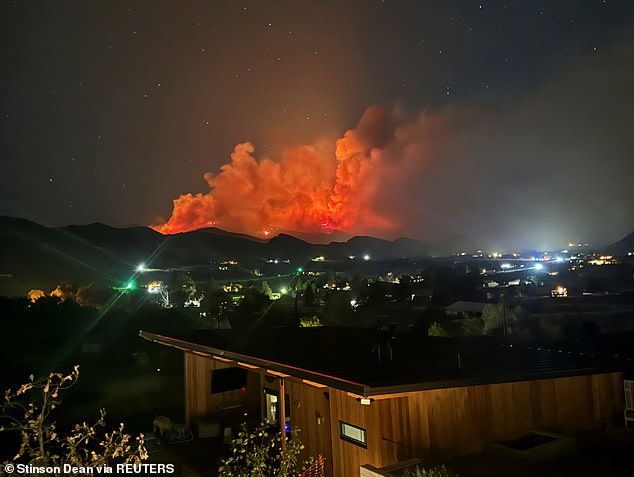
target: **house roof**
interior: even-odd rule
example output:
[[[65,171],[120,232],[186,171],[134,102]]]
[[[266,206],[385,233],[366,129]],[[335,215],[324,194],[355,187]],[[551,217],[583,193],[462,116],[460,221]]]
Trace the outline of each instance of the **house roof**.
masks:
[[[201,330],[169,336],[143,331],[139,335],[151,341],[201,355],[221,358],[329,386],[366,397],[414,391],[483,384],[540,379],[628,370],[632,363],[623,355],[581,353],[563,349],[515,344],[495,338],[486,337],[465,339],[435,338],[415,333],[399,333],[347,327],[316,327],[312,328],[281,328],[239,333],[233,330]]]

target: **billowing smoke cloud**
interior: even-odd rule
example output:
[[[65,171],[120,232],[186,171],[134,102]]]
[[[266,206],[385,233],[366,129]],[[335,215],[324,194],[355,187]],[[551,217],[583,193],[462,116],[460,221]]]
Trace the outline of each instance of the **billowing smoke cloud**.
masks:
[[[372,106],[363,114],[357,126],[338,138],[325,139],[310,145],[288,148],[275,157],[258,157],[250,143],[236,145],[229,164],[222,166],[218,174],[205,174],[210,192],[195,195],[187,194],[175,200],[171,219],[155,228],[162,233],[175,233],[213,225],[223,229],[267,237],[281,231],[312,233],[340,231],[350,235],[368,234],[385,238],[414,237],[439,246],[438,251],[455,251],[459,248],[495,250],[555,250],[571,241],[603,245],[627,235],[634,226],[634,190],[629,179],[634,175],[634,137],[630,130],[634,119],[633,96],[634,70],[628,61],[634,49],[632,33],[598,56],[582,57],[528,95],[505,105],[477,102],[457,108],[448,107],[429,113],[408,114],[398,107],[387,110]]]
[[[322,140],[316,144],[285,149],[278,160],[265,157],[258,160],[254,155],[254,146],[249,143],[238,144],[231,155],[231,163],[221,166],[219,174],[206,173],[204,177],[210,188],[209,193],[185,194],[175,200],[171,218],[166,223],[153,227],[161,233],[177,233],[209,226],[216,226],[226,230],[266,236],[282,231],[291,231],[311,234],[337,231],[352,234],[371,234],[381,236],[398,235],[402,228],[402,218],[390,207],[385,207],[394,189],[386,189],[386,185],[397,186],[412,167],[419,168],[424,162],[427,148],[423,141],[431,139],[424,133],[438,121],[433,117],[423,115],[413,121],[397,108],[390,112],[378,107],[370,107],[365,111],[356,128],[347,131],[340,140],[332,141]]]

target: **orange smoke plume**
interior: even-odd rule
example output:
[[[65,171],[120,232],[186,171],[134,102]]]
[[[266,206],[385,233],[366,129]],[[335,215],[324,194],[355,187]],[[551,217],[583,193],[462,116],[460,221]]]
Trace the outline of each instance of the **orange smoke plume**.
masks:
[[[222,166],[218,174],[206,173],[204,177],[210,188],[209,193],[185,194],[174,200],[174,207],[170,219],[163,224],[152,226],[156,231],[166,234],[178,233],[210,226],[215,226],[225,230],[269,237],[279,231],[310,233],[320,233],[336,231],[353,234],[369,233],[381,236],[391,235],[399,226],[392,214],[380,211],[383,178],[394,176],[394,157],[401,149],[395,125],[396,113],[389,113],[378,107],[370,107],[365,112],[356,128],[347,131],[336,143],[336,147],[320,144],[285,149],[278,160],[267,158],[255,159],[253,145],[249,142],[236,145],[231,156],[231,162]]]

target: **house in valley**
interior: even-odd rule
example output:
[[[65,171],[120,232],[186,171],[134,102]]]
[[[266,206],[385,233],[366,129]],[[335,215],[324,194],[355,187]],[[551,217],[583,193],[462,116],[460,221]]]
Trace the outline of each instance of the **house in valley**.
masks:
[[[416,334],[341,327],[335,327],[274,329],[237,333],[231,330],[209,330],[169,336],[143,331],[139,336],[156,343],[182,350],[184,358],[186,420],[194,428],[216,422],[233,431],[241,419],[255,423],[266,421],[285,428],[300,428],[306,454],[326,457],[326,475],[333,477],[360,475],[360,467],[367,464],[380,467],[415,457],[446,458],[478,452],[489,442],[512,439],[538,429],[567,433],[611,425],[623,412],[623,362],[614,356],[598,357],[565,350],[522,345],[497,338],[484,337],[465,339],[435,338]]]

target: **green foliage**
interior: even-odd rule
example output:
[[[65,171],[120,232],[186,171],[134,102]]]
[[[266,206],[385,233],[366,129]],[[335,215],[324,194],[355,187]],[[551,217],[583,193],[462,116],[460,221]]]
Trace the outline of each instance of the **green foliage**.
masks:
[[[484,325],[484,334],[491,335],[496,334],[504,334],[504,326],[506,326],[506,334],[511,334],[517,322],[517,317],[516,313],[522,308],[516,307],[513,310],[502,302],[497,304],[488,304],[483,308],[482,318]]]
[[[245,424],[237,439],[232,440],[231,455],[222,461],[219,471],[219,477],[298,477],[311,461],[303,462],[301,469],[299,454],[305,448],[297,436],[297,429],[293,433],[293,437],[286,440],[286,450],[282,452],[281,441],[281,433],[266,424],[261,425],[252,431],[248,431]]]
[[[316,292],[316,283],[311,280],[307,280],[304,285],[303,296],[305,306],[312,306],[315,304]]]
[[[79,375],[78,364],[70,374],[52,373],[46,378],[36,379],[31,375],[28,383],[22,385],[16,390],[6,389],[0,417],[2,424],[0,431],[11,431],[19,433],[21,443],[19,449],[13,458],[13,463],[21,463],[39,466],[62,466],[66,464],[77,467],[93,467],[110,465],[114,463],[139,463],[148,457],[142,434],[135,438],[123,432],[125,426],[121,423],[117,429],[109,433],[102,430],[105,426],[105,411],[102,409],[96,422],[90,426],[85,422],[75,425],[66,437],[57,432],[55,422],[51,420],[51,413],[58,408],[61,402],[60,393],[74,385]]]
[[[437,322],[434,322],[429,326],[428,331],[428,336],[439,337],[448,337],[448,334],[444,328],[441,324]]]
[[[318,316],[314,316],[310,317],[304,317],[300,318],[300,326],[303,327],[319,327],[323,326]]]
[[[113,293],[111,289],[91,283],[87,286],[78,288],[77,292],[75,296],[75,300],[79,305],[101,308],[111,300],[113,296]]]
[[[183,307],[187,302],[193,298],[197,290],[195,282],[190,276],[185,273],[178,273],[175,278],[173,283],[173,287],[170,291],[171,302],[178,307]]]
[[[263,281],[262,284],[262,293],[268,297],[270,299],[271,299],[273,292],[272,290],[266,281]]]
[[[457,474],[450,473],[444,465],[441,465],[428,469],[418,466],[412,469],[405,469],[402,477],[458,477]]]
[[[482,319],[475,317],[477,318],[464,318],[462,325],[462,331],[464,336],[479,336],[483,334],[484,327],[484,323]]]
[[[266,306],[270,304],[270,300],[268,296],[267,296],[261,292],[260,287],[250,287],[245,289],[244,290],[244,296],[240,303],[240,309],[248,313],[257,312],[261,312]]]

